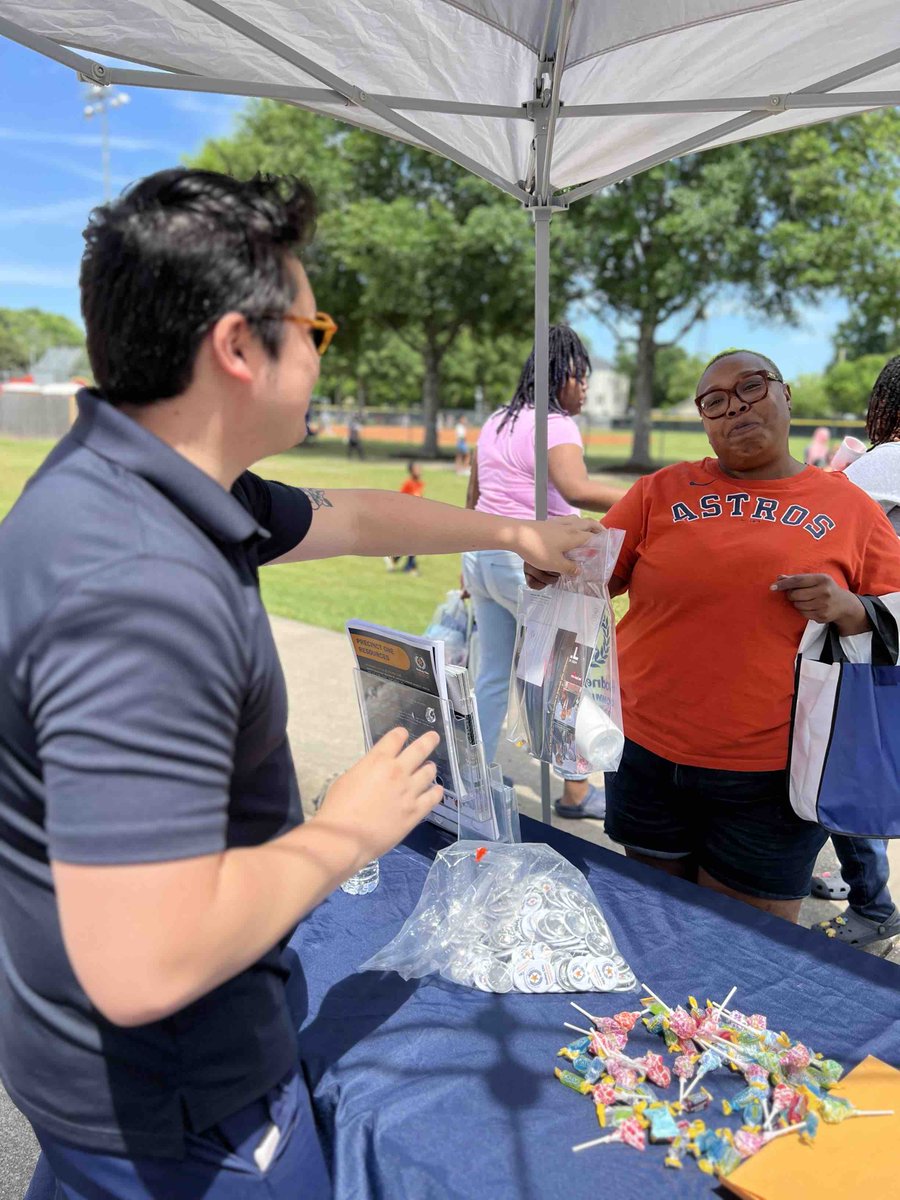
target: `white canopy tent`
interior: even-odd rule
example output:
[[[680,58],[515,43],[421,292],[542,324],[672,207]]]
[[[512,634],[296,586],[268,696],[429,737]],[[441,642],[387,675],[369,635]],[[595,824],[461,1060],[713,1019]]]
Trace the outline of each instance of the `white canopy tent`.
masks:
[[[900,102],[900,3],[896,0],[286,0],[40,0],[0,0],[0,34],[69,66],[92,83],[225,93],[283,100],[438,152],[520,200],[534,219],[536,257],[535,288],[537,516],[546,516],[549,229],[552,214],[597,191],[684,153]],[[543,820],[550,820],[549,773],[543,767]],[[93,53],[139,64],[135,69],[105,66]]]

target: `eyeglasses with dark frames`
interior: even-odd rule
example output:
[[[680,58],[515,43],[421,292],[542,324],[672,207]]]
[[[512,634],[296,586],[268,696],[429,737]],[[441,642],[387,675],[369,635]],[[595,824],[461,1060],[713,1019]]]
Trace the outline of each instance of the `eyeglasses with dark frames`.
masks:
[[[770,382],[783,382],[779,375],[769,371],[760,370],[748,373],[738,380],[733,388],[715,388],[703,393],[695,398],[695,404],[702,415],[711,420],[723,418],[728,412],[731,397],[734,396],[744,404],[751,406],[765,399],[768,395]]]

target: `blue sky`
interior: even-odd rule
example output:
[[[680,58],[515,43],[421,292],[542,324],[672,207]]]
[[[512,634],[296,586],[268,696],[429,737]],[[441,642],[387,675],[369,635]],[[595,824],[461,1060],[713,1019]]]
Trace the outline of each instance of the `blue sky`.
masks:
[[[103,199],[100,135],[97,119],[85,119],[86,90],[72,71],[0,37],[0,277],[0,307],[38,306],[79,320],[77,275],[82,246],[81,234],[89,209]],[[197,149],[206,138],[226,135],[243,101],[227,97],[130,89],[130,104],[110,112],[112,188],[114,192],[136,178],[177,162]],[[804,311],[802,325],[793,328],[747,315],[741,305],[724,297],[713,305],[709,318],[681,339],[685,349],[708,356],[729,345],[756,347],[776,360],[788,376],[821,369],[831,358],[831,334],[845,311],[841,302],[831,299]],[[615,350],[612,334],[595,319],[578,319],[596,354],[611,358]]]

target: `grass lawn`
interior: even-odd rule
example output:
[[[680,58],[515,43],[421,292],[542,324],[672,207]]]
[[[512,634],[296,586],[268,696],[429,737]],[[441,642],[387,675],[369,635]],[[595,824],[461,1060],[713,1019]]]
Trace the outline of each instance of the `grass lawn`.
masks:
[[[419,577],[388,572],[381,558],[347,558],[266,569],[261,573],[263,597],[269,612],[342,632],[346,619],[357,617],[415,632],[424,630],[435,607],[446,591],[458,586],[460,562],[458,555],[419,558]],[[397,489],[405,476],[405,463],[401,455],[409,452],[403,444],[370,446],[366,462],[348,461],[342,447],[326,442],[311,445],[263,461],[254,468],[258,474],[292,484],[330,489],[353,487]],[[49,441],[0,439],[0,519],[7,513],[28,479],[54,445]],[[653,451],[663,461],[702,458],[709,448],[702,434],[680,433],[654,434]],[[427,498],[463,505],[467,480],[456,475],[446,464],[424,464]],[[616,462],[615,447],[594,447],[588,461],[593,471]],[[803,442],[791,446],[795,455],[801,455]],[[624,461],[626,446],[617,461]]]

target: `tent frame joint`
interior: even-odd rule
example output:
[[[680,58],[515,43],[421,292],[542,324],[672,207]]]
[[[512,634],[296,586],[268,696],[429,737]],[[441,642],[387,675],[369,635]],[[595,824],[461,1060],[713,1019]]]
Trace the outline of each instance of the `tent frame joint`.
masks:
[[[78,82],[106,87],[111,86],[111,81],[108,70],[104,65],[97,62],[90,61],[90,71],[77,71]]]

